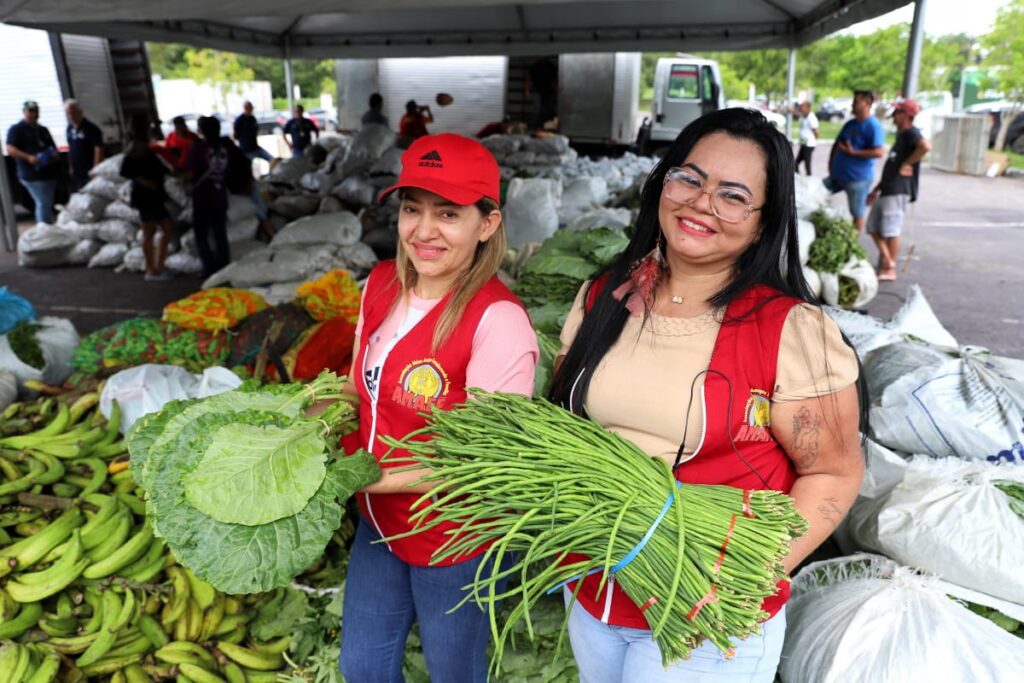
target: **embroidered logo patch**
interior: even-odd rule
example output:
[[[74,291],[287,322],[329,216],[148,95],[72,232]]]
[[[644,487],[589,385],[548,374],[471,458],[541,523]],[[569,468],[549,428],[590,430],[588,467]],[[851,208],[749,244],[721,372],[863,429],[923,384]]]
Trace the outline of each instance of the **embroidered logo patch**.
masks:
[[[401,405],[414,410],[428,410],[433,407],[447,408],[450,383],[448,376],[436,359],[421,359],[408,364],[400,374],[397,386],[393,389],[392,400]]]
[[[749,397],[745,407],[744,414],[746,418],[735,437],[735,441],[770,441],[771,410],[768,392],[757,389],[751,389]]]

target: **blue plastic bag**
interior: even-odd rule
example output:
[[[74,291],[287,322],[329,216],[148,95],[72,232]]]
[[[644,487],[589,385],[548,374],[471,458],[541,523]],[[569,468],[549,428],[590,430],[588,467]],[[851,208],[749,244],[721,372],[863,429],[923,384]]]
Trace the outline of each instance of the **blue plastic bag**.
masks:
[[[26,320],[34,320],[37,315],[33,306],[27,299],[8,291],[6,287],[0,287],[0,334],[5,334],[15,327],[19,322]]]

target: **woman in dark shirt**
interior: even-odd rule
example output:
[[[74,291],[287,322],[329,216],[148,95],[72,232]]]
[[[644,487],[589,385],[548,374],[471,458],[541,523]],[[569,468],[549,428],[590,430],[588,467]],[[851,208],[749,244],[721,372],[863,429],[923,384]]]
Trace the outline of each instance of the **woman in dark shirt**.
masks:
[[[201,117],[197,125],[203,138],[192,145],[185,166],[186,175],[193,180],[193,221],[199,255],[203,264],[204,276],[208,276],[230,263],[229,244],[226,231],[228,200],[227,182],[230,165],[229,149],[220,135],[220,122],[214,117]],[[211,232],[213,239],[212,249],[209,241]]]
[[[164,187],[164,180],[171,170],[150,147],[150,121],[146,114],[136,114],[131,121],[131,144],[124,156],[120,175],[132,181],[130,205],[139,212],[143,236],[142,247],[146,265],[145,280],[156,281],[169,279],[171,275],[164,265],[169,240],[173,233],[174,223],[166,208],[167,196]],[[154,237],[159,227],[160,231],[154,252]]]

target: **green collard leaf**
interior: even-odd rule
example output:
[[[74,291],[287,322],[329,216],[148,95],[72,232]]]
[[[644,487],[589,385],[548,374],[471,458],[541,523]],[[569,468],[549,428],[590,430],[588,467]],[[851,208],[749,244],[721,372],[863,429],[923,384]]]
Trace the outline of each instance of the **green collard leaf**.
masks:
[[[543,242],[537,255],[544,255],[560,251],[563,252],[575,253],[579,251],[579,246],[582,240],[582,232],[564,230],[557,230],[554,234]]]
[[[207,450],[197,466],[184,480],[186,497],[196,508],[219,521],[253,526],[264,524],[295,514],[305,507],[322,483],[326,472],[324,439],[317,433],[318,424],[308,425],[301,423],[284,428],[268,425],[228,424],[217,429]]]
[[[608,228],[596,228],[584,232],[580,246],[581,253],[600,266],[605,266],[612,262],[617,256],[625,250],[629,243],[629,239],[626,235],[624,230]]]
[[[538,254],[527,262],[524,268],[527,273],[558,275],[572,277],[582,281],[588,279],[598,270],[598,266],[585,258],[577,255],[561,254],[548,255]]]
[[[258,640],[266,641],[294,633],[297,627],[306,615],[308,600],[304,592],[291,588],[285,588],[281,600],[273,600],[260,610],[256,617],[248,624],[247,629],[252,636]]]
[[[179,562],[221,591],[231,594],[264,592],[289,583],[322,555],[332,534],[341,524],[345,500],[360,488],[378,479],[381,474],[371,454],[362,454],[329,461],[322,484],[305,506],[294,515],[256,526],[227,523],[214,519],[195,507],[185,496],[184,477],[197,466],[207,451],[217,429],[227,424],[272,425],[287,427],[292,421],[282,415],[263,411],[248,410],[240,413],[203,413],[179,430],[177,437],[151,453],[148,467],[152,484],[148,491],[155,526]]]
[[[528,309],[528,313],[535,329],[546,334],[559,335],[564,324],[572,303],[560,302],[548,302],[538,306],[533,306]]]

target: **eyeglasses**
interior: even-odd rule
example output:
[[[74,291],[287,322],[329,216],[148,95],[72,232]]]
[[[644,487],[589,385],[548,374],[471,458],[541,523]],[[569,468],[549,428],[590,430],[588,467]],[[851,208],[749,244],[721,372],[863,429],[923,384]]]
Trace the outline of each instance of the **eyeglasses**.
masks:
[[[759,211],[763,207],[754,207],[752,198],[747,192],[735,187],[717,187],[714,191],[706,189],[703,179],[684,169],[674,166],[665,175],[663,189],[666,196],[673,201],[682,204],[690,204],[695,201],[703,194],[709,194],[712,213],[721,220],[728,223],[739,223],[744,221],[755,211]]]

